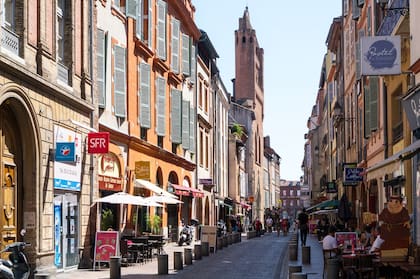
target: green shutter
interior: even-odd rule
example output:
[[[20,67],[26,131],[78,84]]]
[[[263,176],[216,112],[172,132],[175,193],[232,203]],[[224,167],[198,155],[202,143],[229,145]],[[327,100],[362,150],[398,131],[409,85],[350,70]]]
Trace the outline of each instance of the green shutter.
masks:
[[[102,30],[98,29],[97,32],[97,67],[97,77],[98,99],[98,106],[101,108],[105,108],[106,102],[106,97],[105,99],[106,93],[105,73],[106,63],[105,52],[106,48],[105,43],[106,43],[105,36],[105,32]]]
[[[143,0],[138,0],[138,3],[136,13],[136,36],[142,41],[144,40],[143,23]]]
[[[126,57],[125,48],[120,47],[118,46],[114,46],[114,93],[115,101],[114,99],[115,109],[115,115],[119,117],[125,117],[126,115]]]
[[[190,102],[188,101],[183,100],[182,103],[182,147],[185,149],[189,149],[190,145]]]
[[[182,73],[187,76],[191,75],[190,74],[190,37],[187,35],[182,33]]]
[[[171,68],[174,73],[178,74],[179,72],[179,41],[180,27],[180,23],[178,19],[172,18],[172,34],[171,55]]]
[[[157,57],[163,60],[166,60],[166,13],[167,9],[166,2],[161,0],[158,0],[157,5],[158,12],[157,23]]]
[[[191,153],[195,153],[196,144],[195,146],[196,139],[196,136],[195,131],[196,131],[195,127],[196,123],[195,120],[196,114],[195,116],[195,111],[194,107],[190,107],[190,118],[189,116],[190,124],[190,128],[189,130],[190,134],[190,138],[189,149]]]
[[[369,76],[370,97],[370,114],[371,118],[370,127],[371,130],[377,130],[378,128],[378,93],[379,89],[378,84],[378,77],[371,76],[370,78]]]
[[[371,123],[371,119],[370,108],[371,110],[370,101],[370,90],[369,86],[364,86],[364,108],[365,112],[364,119],[364,128],[365,138],[369,138],[371,133],[371,126],[370,128]]]
[[[181,114],[182,96],[181,91],[173,88],[171,90],[171,140],[173,143],[180,144],[182,139],[181,138]]]
[[[131,17],[135,19],[136,19],[137,4],[137,0],[126,0],[126,15],[127,17]]]
[[[162,77],[159,76],[156,80],[156,132],[158,136],[165,136],[165,125],[166,121],[165,116],[165,110],[166,88],[166,80]]]
[[[146,128],[151,128],[151,121],[150,100],[150,94],[151,96],[150,87],[150,80],[151,70],[150,65],[145,63],[141,63],[139,67],[139,105],[139,122],[141,127]]]

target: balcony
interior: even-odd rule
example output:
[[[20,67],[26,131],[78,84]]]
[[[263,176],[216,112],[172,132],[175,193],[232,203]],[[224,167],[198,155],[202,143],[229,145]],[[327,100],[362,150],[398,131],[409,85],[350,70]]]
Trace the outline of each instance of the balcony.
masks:
[[[6,28],[3,25],[1,28],[1,49],[4,49],[17,56],[19,56],[19,36]]]

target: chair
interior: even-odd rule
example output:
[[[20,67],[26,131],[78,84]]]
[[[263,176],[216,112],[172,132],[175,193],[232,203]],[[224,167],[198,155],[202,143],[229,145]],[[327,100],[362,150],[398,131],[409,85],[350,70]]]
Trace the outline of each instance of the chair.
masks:
[[[335,249],[329,249],[331,250],[324,249],[323,252],[323,262],[324,260],[323,269],[323,279],[326,273],[327,265],[327,260],[332,258],[332,257],[334,250]]]
[[[357,257],[357,267],[355,271],[358,276],[358,278],[374,278],[375,274],[375,269],[373,265],[373,257],[375,257],[371,254],[359,254]]]
[[[133,251],[129,248],[127,239],[122,239],[120,242],[120,250],[122,261],[122,265],[126,265],[128,266],[129,264],[134,262],[134,255]]]

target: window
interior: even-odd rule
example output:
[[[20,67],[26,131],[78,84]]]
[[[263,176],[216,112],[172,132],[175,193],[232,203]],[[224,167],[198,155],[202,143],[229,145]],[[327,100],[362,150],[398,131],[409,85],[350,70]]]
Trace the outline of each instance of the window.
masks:
[[[69,78],[71,74],[70,70],[71,70],[73,61],[72,54],[73,53],[72,48],[73,43],[72,40],[73,28],[71,10],[72,12],[72,0],[57,0],[56,5],[56,58],[58,63],[57,66],[57,79],[67,85],[71,85],[71,79]]]
[[[114,112],[115,116],[123,118],[127,117],[126,116],[126,52],[125,48],[115,45],[114,48]]]
[[[163,60],[166,60],[166,20],[167,8],[167,4],[166,2],[162,0],[158,0],[157,5],[157,36],[157,57]]]
[[[190,102],[188,101],[183,100],[182,103],[182,129],[181,127],[182,133],[182,147],[185,149],[189,149],[190,145],[190,132],[191,134],[190,127]]]
[[[64,29],[65,21],[64,17],[65,9],[65,0],[57,0],[57,56],[58,62],[62,62],[64,59]]]
[[[157,141],[157,145],[161,148],[163,148],[163,136],[158,136]]]
[[[209,167],[209,159],[210,161],[209,154],[209,147],[210,149],[209,142],[209,136],[206,132],[205,141],[205,168],[208,169]]]
[[[174,73],[178,74],[179,72],[179,58],[180,30],[180,23],[178,19],[172,18],[172,32],[171,53],[171,68]]]
[[[141,128],[140,131],[140,138],[143,140],[147,141],[147,133],[148,129],[146,128]]]
[[[98,100],[98,106],[101,108],[105,108],[106,102],[106,70],[105,72],[106,66],[106,35],[104,31],[99,29],[97,31],[97,49],[96,53],[97,61],[97,76]]]
[[[2,20],[3,22],[3,26],[7,28],[10,31],[14,32],[15,30],[15,1],[13,0],[5,0],[4,2],[4,6],[2,14],[3,16]]]
[[[190,69],[193,66],[189,64],[191,63],[192,65],[192,59],[191,61],[190,56],[192,56],[192,52],[190,55],[190,37],[187,35],[182,33],[182,52],[181,50],[182,58],[182,72],[185,76],[189,76],[191,72]]]
[[[181,116],[182,96],[181,91],[174,88],[172,88],[171,91],[171,139],[172,143],[180,144],[182,140],[181,135],[181,123],[182,119]]]
[[[206,85],[204,89],[204,110],[207,114],[209,111],[209,89],[207,85]]]
[[[204,137],[203,133],[204,135],[203,129],[200,129],[199,136],[199,160],[200,166],[203,166],[204,160],[203,161],[204,151]]]
[[[166,127],[165,125],[166,121],[165,117],[165,109],[166,89],[165,84],[166,86],[166,81],[163,77],[159,76],[156,80],[156,133],[160,136],[165,136],[165,131]]]

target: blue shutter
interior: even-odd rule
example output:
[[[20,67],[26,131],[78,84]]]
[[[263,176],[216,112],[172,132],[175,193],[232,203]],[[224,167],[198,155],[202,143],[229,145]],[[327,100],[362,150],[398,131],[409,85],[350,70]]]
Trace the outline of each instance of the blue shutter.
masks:
[[[142,41],[144,40],[143,23],[143,0],[138,0],[138,3],[136,13],[136,36]]]
[[[190,79],[191,83],[192,81],[195,85],[196,81],[196,58],[195,45],[191,45],[191,49],[190,58],[191,56],[190,64],[191,62],[190,66],[191,72]]]
[[[167,7],[166,2],[162,1],[163,0],[158,0],[157,5],[158,12],[157,23],[157,57],[163,60],[166,60],[166,15]]]
[[[195,134],[196,128],[195,130],[196,126],[195,118],[196,116],[194,107],[190,107],[190,114],[189,119],[190,123],[190,127],[189,131],[190,135],[189,149],[191,153],[195,153],[195,149],[196,147],[195,143],[196,139],[196,132]]]
[[[162,77],[158,76],[156,80],[156,132],[158,136],[165,136],[165,122],[166,124],[165,113],[166,85],[166,80]]]
[[[137,0],[126,0],[126,16],[129,17],[136,19],[137,5]]]
[[[172,18],[172,33],[171,54],[171,68],[174,73],[178,74],[179,72],[179,41],[180,27],[180,23],[178,19]]]
[[[106,66],[105,49],[106,49],[105,44],[106,43],[105,36],[105,32],[102,30],[98,29],[97,40],[97,78],[98,100],[98,105],[100,108],[104,108],[106,104],[106,97],[105,99],[106,94],[105,71]]]
[[[150,94],[151,96],[150,87],[150,80],[151,70],[150,65],[145,63],[141,63],[139,67],[139,122],[141,127],[146,128],[151,128],[151,121],[150,100]]]
[[[191,75],[190,74],[190,39],[188,35],[184,34],[182,34],[182,73],[187,76]]]
[[[183,100],[182,103],[182,147],[185,149],[189,149],[190,145],[190,102],[188,101]]]
[[[177,144],[181,143],[181,112],[182,96],[181,91],[173,88],[171,90],[171,140],[172,142]]]
[[[114,46],[114,92],[115,116],[122,117],[126,117],[126,59],[125,48],[120,47],[118,46]]]

